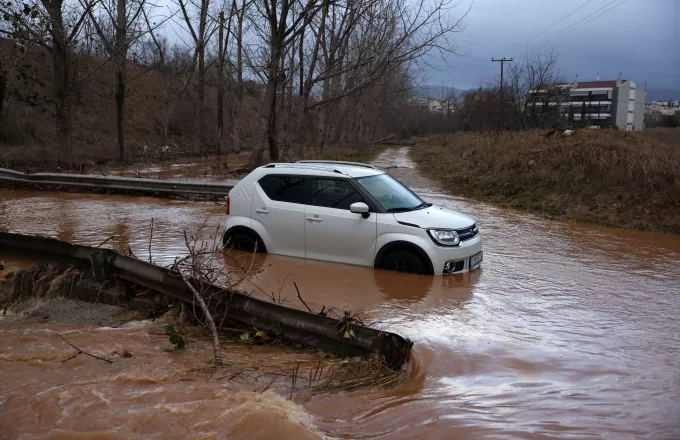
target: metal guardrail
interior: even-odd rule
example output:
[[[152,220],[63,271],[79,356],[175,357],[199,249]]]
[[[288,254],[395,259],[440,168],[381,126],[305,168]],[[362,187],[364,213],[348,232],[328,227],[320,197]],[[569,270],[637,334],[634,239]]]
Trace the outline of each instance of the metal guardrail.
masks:
[[[399,369],[407,361],[413,342],[396,334],[358,325],[351,326],[355,336],[350,339],[338,333],[343,321],[326,316],[306,312],[259,299],[234,291],[226,291],[219,286],[202,284],[192,281],[210,299],[208,303],[214,316],[226,316],[226,321],[241,323],[260,329],[280,332],[287,338],[343,356],[364,356],[377,352],[384,356],[390,368]],[[4,253],[32,257],[44,261],[52,261],[58,264],[72,264],[92,268],[96,278],[119,278],[148,288],[188,303],[194,303],[193,295],[179,274],[171,270],[106,249],[73,244],[53,239],[12,233],[0,232],[0,250]]]
[[[159,196],[178,195],[195,195],[217,197],[225,197],[234,186],[229,184],[207,183],[198,183],[135,178],[52,173],[43,173],[27,174],[8,169],[0,168],[0,185],[8,187],[22,187],[41,189],[68,190],[78,192],[92,192],[129,193]]]

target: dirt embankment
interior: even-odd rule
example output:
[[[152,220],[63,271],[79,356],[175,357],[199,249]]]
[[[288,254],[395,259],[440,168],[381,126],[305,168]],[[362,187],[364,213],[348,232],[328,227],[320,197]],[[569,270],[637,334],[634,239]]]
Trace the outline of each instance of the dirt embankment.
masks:
[[[643,133],[629,133],[612,130],[579,131],[570,136],[546,137],[544,132],[537,131],[494,134],[464,133],[435,137],[411,150],[412,158],[426,174],[437,180],[451,193],[528,211],[549,217],[596,223],[605,225],[667,232],[680,233],[680,129],[667,130],[655,130]]]

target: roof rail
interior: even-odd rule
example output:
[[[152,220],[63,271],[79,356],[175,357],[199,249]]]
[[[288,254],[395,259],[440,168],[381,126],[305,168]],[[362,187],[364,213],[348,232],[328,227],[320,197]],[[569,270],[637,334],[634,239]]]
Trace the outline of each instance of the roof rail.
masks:
[[[300,160],[295,163],[318,164],[331,164],[346,165],[350,165],[369,168],[374,169],[378,169],[371,165],[363,163],[355,162],[344,161],[322,160]]]
[[[312,169],[321,171],[332,172],[340,174],[347,175],[347,173],[332,167],[324,166],[320,162],[319,166],[314,166],[314,163],[308,163],[310,164],[302,163],[298,164],[297,162],[295,163],[271,163],[264,166],[264,168],[272,168],[279,167],[286,168],[284,167],[295,168],[301,168]]]

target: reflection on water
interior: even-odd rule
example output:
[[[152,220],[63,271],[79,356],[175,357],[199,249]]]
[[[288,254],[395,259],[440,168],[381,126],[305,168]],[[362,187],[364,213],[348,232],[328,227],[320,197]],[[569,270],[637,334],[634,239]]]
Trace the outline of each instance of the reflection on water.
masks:
[[[294,281],[303,298],[315,310],[325,309],[361,311],[365,322],[403,334],[416,341],[412,381],[393,390],[368,390],[314,397],[303,405],[314,416],[316,429],[331,438],[447,439],[454,438],[583,438],[587,437],[668,439],[680,437],[680,321],[680,237],[552,221],[447,195],[431,182],[416,173],[405,149],[384,152],[377,162],[403,181],[429,201],[459,210],[477,219],[484,237],[485,263],[480,271],[451,278],[396,274],[385,271],[269,255],[257,256],[252,263],[248,254],[231,254],[223,262],[232,275],[248,269],[250,276],[241,288],[258,296],[280,295],[288,305],[299,307]],[[107,245],[126,252],[128,246],[139,258],[148,259],[149,225],[154,218],[153,259],[166,265],[185,252],[181,233],[205,223],[204,236],[208,241],[223,221],[223,205],[113,196],[14,192],[0,192],[0,228],[21,232],[44,234],[94,246],[114,235]],[[7,388],[0,378],[0,394],[7,395]],[[110,392],[118,396],[126,391],[112,387]]]

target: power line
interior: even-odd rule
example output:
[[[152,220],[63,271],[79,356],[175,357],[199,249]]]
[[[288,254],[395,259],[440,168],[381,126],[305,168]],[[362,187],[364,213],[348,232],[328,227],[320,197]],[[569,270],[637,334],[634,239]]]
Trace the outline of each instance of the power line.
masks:
[[[586,2],[582,4],[571,12],[560,19],[559,20],[548,27],[544,29],[532,37],[527,40],[527,43],[535,38],[544,32],[552,28],[566,19],[593,1],[594,0],[587,0]]]
[[[564,29],[552,35],[546,39],[546,41],[556,36],[564,34],[568,32],[584,25],[592,21],[607,12],[626,2],[628,0],[624,0],[589,20],[585,21],[587,19],[598,13],[619,0],[612,0],[612,1],[585,17],[575,22],[571,25]]]
[[[614,9],[619,6],[628,1],[629,0],[624,0],[619,3],[606,10],[598,15],[587,21],[579,25],[572,29],[572,30],[577,29],[591,22],[601,16]]]
[[[612,4],[620,0],[613,0],[602,7],[583,18],[573,23],[566,28],[553,34],[546,39],[546,41],[554,37],[572,29],[576,26],[580,24],[585,20],[603,10]]]

